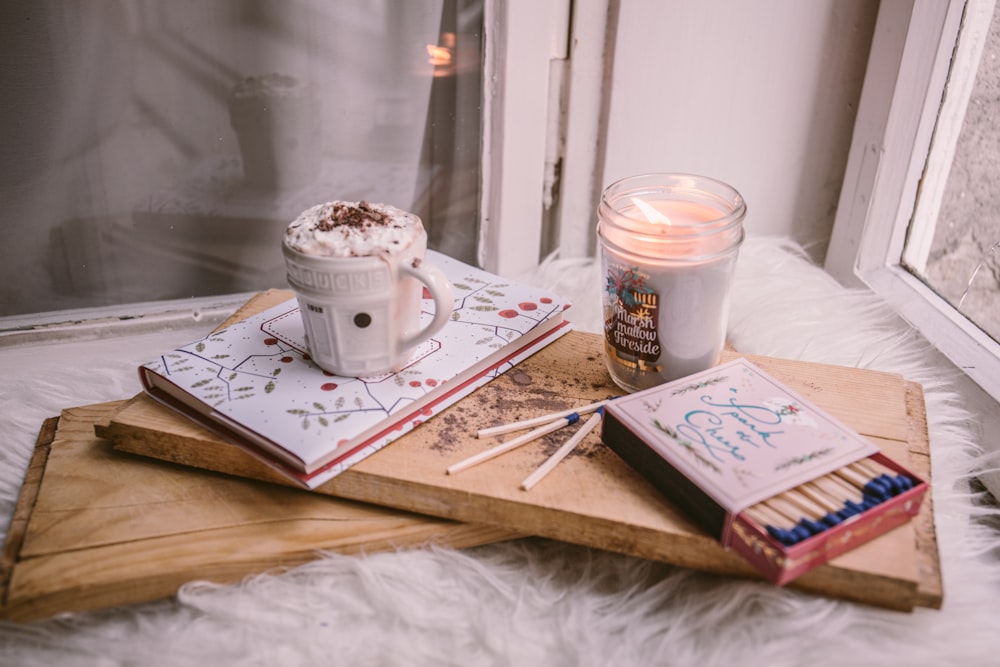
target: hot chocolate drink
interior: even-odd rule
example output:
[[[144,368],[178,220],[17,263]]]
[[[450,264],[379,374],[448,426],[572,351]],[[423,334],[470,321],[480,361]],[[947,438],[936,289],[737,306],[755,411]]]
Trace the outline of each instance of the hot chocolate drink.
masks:
[[[285,243],[292,248],[307,255],[329,257],[358,257],[400,253],[410,249],[423,233],[422,223],[418,216],[389,205],[361,201],[357,203],[334,201],[312,207],[303,212],[286,230]]]
[[[389,205],[332,201],[309,208],[288,225],[283,244],[288,282],[297,294],[310,355],[319,366],[335,374],[352,376],[377,374],[400,369],[406,365],[414,348],[435,334],[450,318],[454,306],[451,286],[442,272],[424,259],[428,239],[419,217]],[[421,322],[426,312],[430,322]]]

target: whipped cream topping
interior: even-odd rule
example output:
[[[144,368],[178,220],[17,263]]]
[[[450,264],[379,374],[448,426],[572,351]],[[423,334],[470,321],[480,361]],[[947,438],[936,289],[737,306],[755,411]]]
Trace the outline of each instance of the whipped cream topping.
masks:
[[[291,248],[308,255],[332,257],[351,257],[398,253],[409,248],[423,229],[420,217],[389,205],[363,201],[357,202],[332,201],[314,206],[301,213],[286,229],[284,242]]]

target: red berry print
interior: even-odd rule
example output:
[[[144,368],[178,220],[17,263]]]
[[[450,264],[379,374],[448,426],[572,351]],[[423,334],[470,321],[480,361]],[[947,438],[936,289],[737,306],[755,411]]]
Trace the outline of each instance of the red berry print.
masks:
[[[279,341],[275,338],[271,337],[264,339],[264,344],[269,346],[276,345]]]
[[[331,391],[336,390],[338,386],[336,383],[329,382],[321,385],[321,390],[326,391]]]
[[[521,310],[526,311],[532,311],[537,310],[538,307],[536,303],[532,302],[523,302],[517,305]]]
[[[548,297],[542,297],[539,299],[541,303],[546,304],[550,304],[552,303],[552,299]]]
[[[510,319],[518,317],[518,311],[511,309],[506,309],[501,311],[497,314],[503,318]]]
[[[416,388],[421,386],[421,382],[418,380],[413,380],[409,382],[409,385]]]
[[[438,385],[438,381],[435,379],[427,379],[425,382],[426,385],[430,387],[435,387]]]
[[[293,357],[289,356],[284,356],[279,360],[283,363],[290,363],[293,361]]]

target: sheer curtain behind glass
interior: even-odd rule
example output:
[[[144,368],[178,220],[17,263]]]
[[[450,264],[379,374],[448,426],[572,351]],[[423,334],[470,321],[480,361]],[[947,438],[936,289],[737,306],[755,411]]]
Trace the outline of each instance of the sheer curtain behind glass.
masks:
[[[466,261],[474,260],[478,208],[482,1],[465,0],[297,0],[97,0],[80,4],[50,0],[12,0],[0,18],[0,126],[4,148],[0,164],[0,316],[248,291],[285,285],[279,243],[284,226],[307,206],[332,199],[381,201],[411,210],[423,217],[433,247]]]

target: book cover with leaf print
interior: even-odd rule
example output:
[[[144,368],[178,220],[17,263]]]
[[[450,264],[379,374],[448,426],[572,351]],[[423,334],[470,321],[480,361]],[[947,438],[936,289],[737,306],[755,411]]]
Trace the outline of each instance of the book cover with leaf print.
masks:
[[[435,336],[419,345],[400,371],[364,377],[340,377],[322,370],[310,360],[297,302],[293,299],[165,354],[139,367],[144,389],[152,397],[244,447],[290,477],[313,489],[381,448],[571,330],[562,313],[570,304],[553,293],[511,281],[429,250],[427,258],[442,269],[453,285],[455,300],[451,319]],[[423,306],[433,309],[433,300],[425,297]],[[421,316],[425,324],[433,314],[425,311]]]

